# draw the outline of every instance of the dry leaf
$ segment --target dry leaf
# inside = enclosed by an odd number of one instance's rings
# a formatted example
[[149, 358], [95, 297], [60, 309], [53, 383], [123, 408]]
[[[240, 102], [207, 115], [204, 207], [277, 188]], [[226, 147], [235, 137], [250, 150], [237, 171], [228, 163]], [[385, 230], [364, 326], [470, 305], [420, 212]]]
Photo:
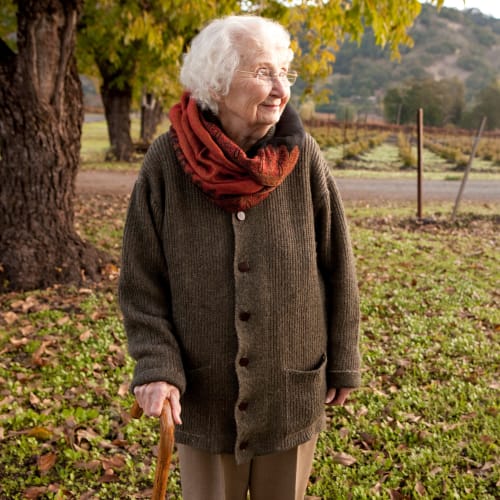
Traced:
[[349, 466], [353, 465], [357, 460], [352, 456], [346, 453], [339, 452], [339, 453], [334, 454], [332, 458], [334, 462], [342, 465]]
[[26, 336], [35, 333], [36, 329], [35, 328], [32, 324], [27, 324], [19, 329], [22, 335]]
[[92, 334], [91, 330], [86, 330], [86, 331], [81, 334], [80, 333], [79, 340], [84, 342], [88, 340], [92, 335]]
[[5, 322], [9, 325], [13, 324], [18, 319], [18, 315], [15, 313], [11, 311], [5, 313], [3, 313], [2, 316]]
[[53, 452], [49, 452], [39, 457], [39, 458], [37, 462], [38, 468], [41, 473], [44, 473], [51, 469], [55, 464], [57, 459], [57, 455]]
[[118, 275], [119, 271], [118, 267], [115, 265], [111, 263], [107, 263], [102, 270], [102, 274], [104, 274], [108, 276], [108, 277], [112, 277]]
[[43, 366], [47, 363], [46, 361], [42, 359], [42, 356], [48, 352], [46, 348], [54, 342], [51, 340], [47, 340], [43, 342], [42, 343], [38, 349], [33, 353], [32, 357], [32, 361], [34, 365], [39, 366]]
[[107, 483], [119, 481], [119, 476], [115, 475], [113, 469], [107, 469], [103, 475], [99, 478], [98, 482], [101, 483]]
[[49, 429], [45, 427], [40, 426], [36, 426], [26, 431], [23, 431], [24, 434], [43, 440], [48, 440], [52, 438], [53, 436], [53, 432]]
[[29, 398], [29, 400], [32, 406], [36, 407], [40, 405], [41, 401], [40, 398], [33, 393], [30, 393]]
[[36, 499], [47, 492], [47, 487], [43, 486], [37, 486], [33, 487], [30, 487], [25, 490], [23, 494], [23, 498], [28, 499]]
[[88, 470], [94, 472], [100, 469], [101, 467], [101, 461], [96, 459], [86, 462], [81, 461], [75, 463], [75, 466], [81, 469]]
[[104, 469], [107, 470], [120, 470], [124, 468], [125, 466], [125, 458], [121, 455], [114, 455], [109, 458], [105, 458], [101, 459], [102, 464]]
[[70, 317], [68, 316], [63, 316], [65, 317], [61, 317], [57, 322], [57, 325], [60, 326], [62, 326], [70, 322]]
[[18, 347], [24, 345], [26, 345], [29, 341], [29, 339], [25, 337], [18, 339], [14, 337], [10, 337], [9, 341], [13, 346]]
[[345, 427], [342, 427], [339, 431], [339, 437], [343, 439], [345, 439], [349, 437], [349, 429]]
[[418, 481], [415, 486], [415, 489], [418, 494], [422, 496], [425, 496], [426, 494], [426, 490], [422, 482]]
[[389, 491], [389, 495], [391, 500], [401, 500], [405, 497], [399, 491], [394, 489], [390, 489]]
[[96, 432], [91, 429], [79, 429], [76, 431], [77, 443], [77, 444], [81, 444], [82, 441], [85, 440], [89, 442], [93, 441], [92, 440], [98, 439], [101, 437]]
[[128, 394], [130, 385], [129, 382], [124, 382], [119, 386], [118, 393], [117, 391], [118, 396], [123, 397], [127, 395]]

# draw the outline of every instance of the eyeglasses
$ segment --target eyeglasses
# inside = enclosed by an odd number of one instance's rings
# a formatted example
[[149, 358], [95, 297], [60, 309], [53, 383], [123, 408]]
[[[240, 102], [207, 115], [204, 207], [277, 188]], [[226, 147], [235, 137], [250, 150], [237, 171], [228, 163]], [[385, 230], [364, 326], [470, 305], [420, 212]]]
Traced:
[[236, 70], [237, 72], [248, 75], [260, 81], [272, 83], [274, 79], [278, 79], [282, 83], [291, 86], [296, 82], [298, 75], [297, 71], [280, 71], [277, 73], [275, 73], [270, 70], [265, 68], [261, 68], [253, 72], [250, 71]]

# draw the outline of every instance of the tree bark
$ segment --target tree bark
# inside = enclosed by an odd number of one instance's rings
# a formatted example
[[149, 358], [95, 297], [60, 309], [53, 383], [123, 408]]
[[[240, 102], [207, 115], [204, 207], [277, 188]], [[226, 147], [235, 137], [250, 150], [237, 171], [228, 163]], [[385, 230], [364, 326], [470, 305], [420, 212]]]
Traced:
[[74, 228], [74, 187], [79, 161], [83, 117], [82, 92], [74, 56], [76, 22], [83, 0], [17, 0], [18, 12], [17, 54], [0, 41], [0, 291], [42, 288], [58, 283], [80, 283], [88, 279], [99, 279], [105, 255], [82, 240]]
[[[128, 83], [123, 84], [123, 88], [119, 88], [111, 81], [104, 79], [101, 89], [101, 94], [104, 107], [111, 149], [108, 159], [112, 159], [120, 161], [131, 161], [133, 158], [134, 148], [130, 134], [131, 124], [130, 117], [132, 97], [132, 89]], [[101, 71], [101, 75], [104, 77]]]
[[163, 109], [158, 99], [156, 99], [152, 93], [144, 93], [142, 98], [141, 113], [141, 124], [140, 135], [141, 141], [145, 144], [150, 144], [152, 141], [156, 132], [157, 128], [161, 121], [163, 112]]

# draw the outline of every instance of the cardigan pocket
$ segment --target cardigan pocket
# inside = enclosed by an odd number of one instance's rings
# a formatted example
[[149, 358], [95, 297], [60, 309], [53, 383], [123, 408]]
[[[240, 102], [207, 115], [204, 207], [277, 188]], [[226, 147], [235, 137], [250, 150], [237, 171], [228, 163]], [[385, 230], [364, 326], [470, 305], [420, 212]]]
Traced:
[[323, 354], [315, 368], [307, 371], [294, 370], [290, 369], [285, 370], [286, 376], [286, 425], [288, 433], [298, 432], [313, 424], [322, 415], [326, 393], [326, 356]]

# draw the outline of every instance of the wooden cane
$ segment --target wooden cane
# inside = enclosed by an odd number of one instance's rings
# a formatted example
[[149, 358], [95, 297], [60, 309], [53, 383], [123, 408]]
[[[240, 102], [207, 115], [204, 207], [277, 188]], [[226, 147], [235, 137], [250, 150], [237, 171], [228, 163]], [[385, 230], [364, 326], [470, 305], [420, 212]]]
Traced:
[[[168, 478], [174, 443], [174, 423], [172, 417], [171, 409], [169, 400], [165, 399], [160, 417], [160, 438], [157, 462], [152, 496], [152, 500], [165, 500]], [[139, 418], [143, 415], [143, 410], [136, 401], [135, 401], [130, 413], [133, 418]]]

